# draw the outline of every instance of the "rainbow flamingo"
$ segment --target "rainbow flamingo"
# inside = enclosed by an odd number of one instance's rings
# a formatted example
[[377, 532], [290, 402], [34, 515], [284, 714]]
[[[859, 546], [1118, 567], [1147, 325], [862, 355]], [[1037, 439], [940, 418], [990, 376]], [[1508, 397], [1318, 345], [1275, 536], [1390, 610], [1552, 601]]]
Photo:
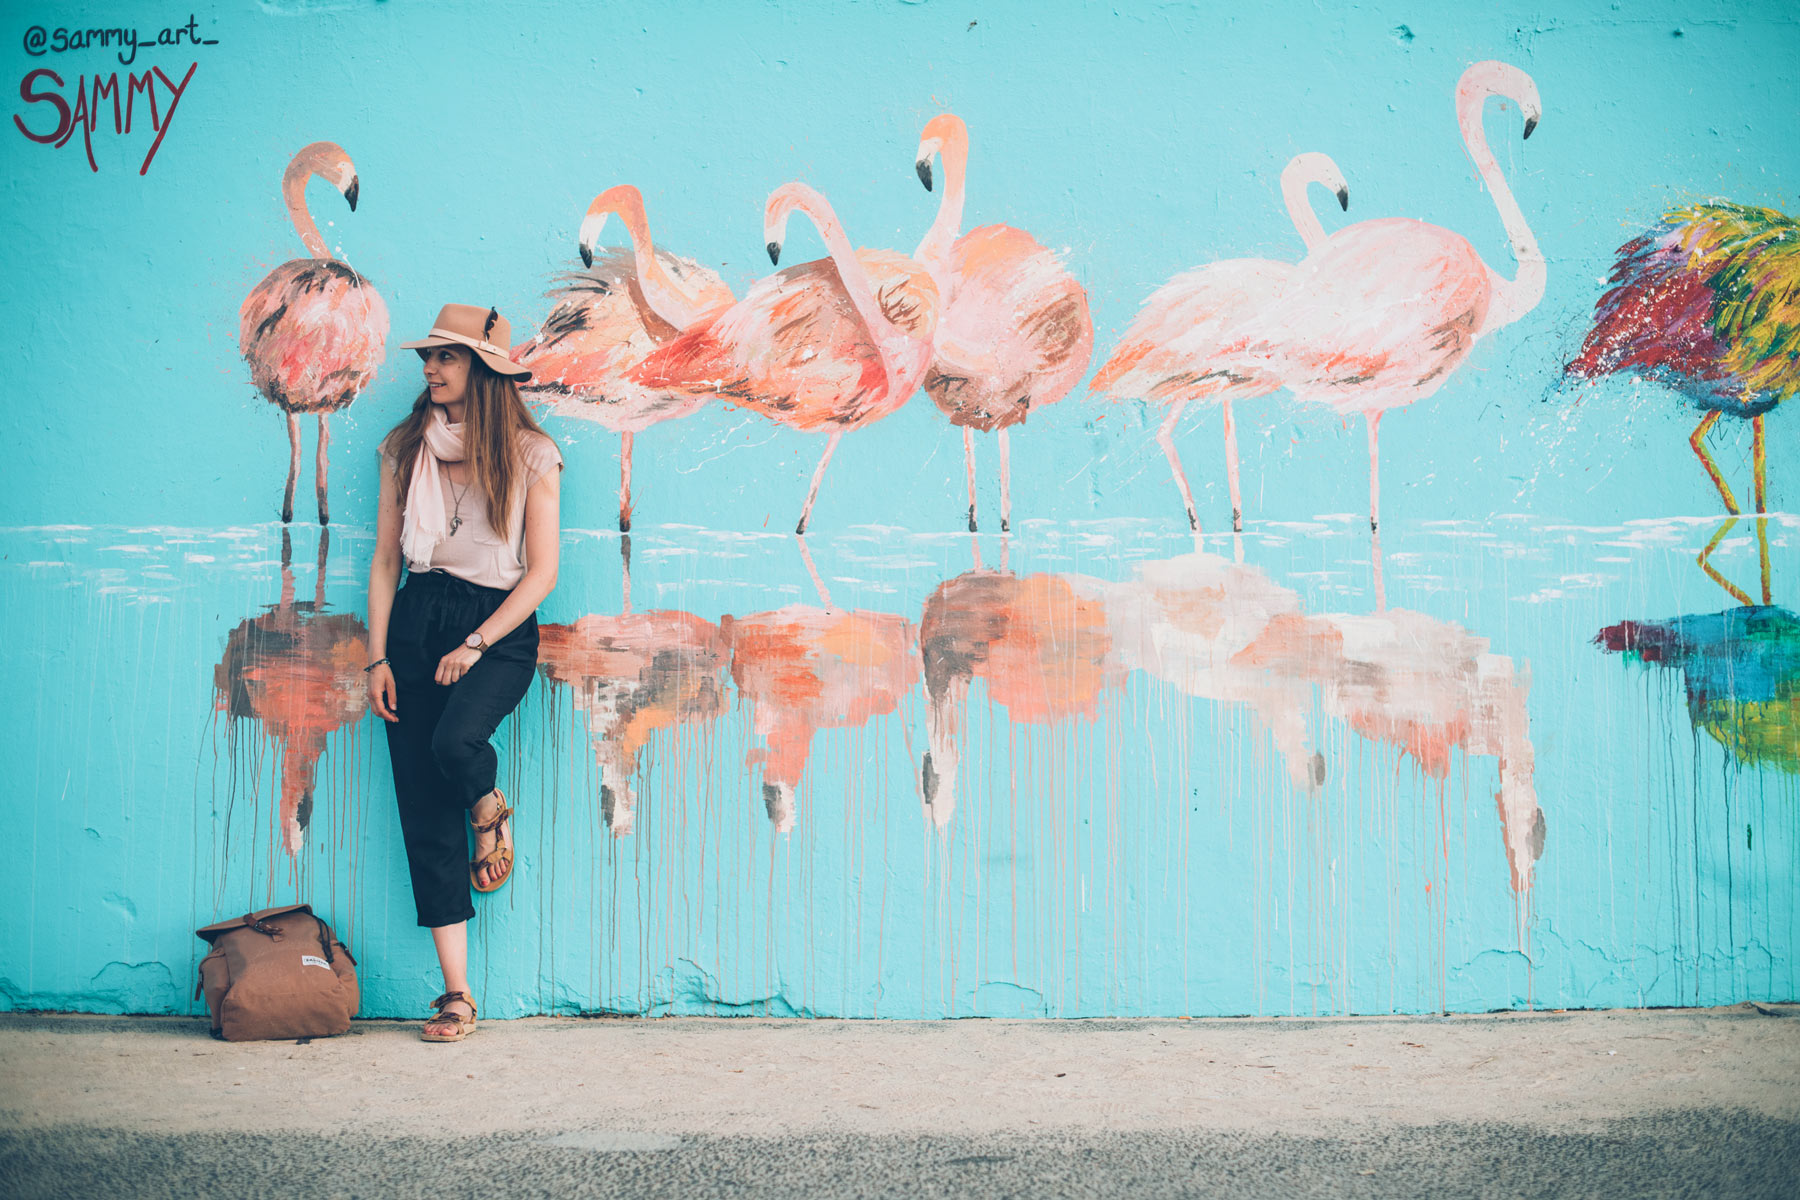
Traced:
[[1752, 421], [1754, 511], [1766, 511], [1765, 414], [1800, 388], [1800, 222], [1772, 209], [1717, 202], [1671, 209], [1657, 226], [1622, 246], [1580, 355], [1565, 370], [1590, 379], [1623, 370], [1668, 385], [1706, 411], [1688, 440], [1732, 515], [1740, 512], [1739, 504], [1703, 442], [1708, 431], [1723, 413]]
[[1086, 371], [1092, 353], [1093, 330], [1085, 291], [1055, 255], [1022, 230], [1003, 225], [985, 225], [960, 236], [969, 135], [962, 119], [946, 112], [931, 119], [922, 131], [915, 169], [928, 192], [933, 187], [931, 159], [942, 156], [946, 186], [935, 221], [912, 256], [928, 270], [939, 290], [940, 306], [931, 365], [922, 385], [939, 409], [963, 430], [971, 533], [977, 528], [973, 431], [998, 431], [1002, 532], [1010, 527], [1009, 427], [1024, 422], [1029, 412], [1062, 399]]
[[897, 410], [916, 389], [929, 364], [938, 308], [938, 290], [923, 266], [889, 250], [853, 250], [825, 197], [802, 183], [788, 183], [772, 192], [765, 211], [765, 236], [771, 260], [777, 264], [790, 215], [797, 211], [815, 223], [830, 257], [793, 266], [756, 282], [740, 302], [703, 317], [627, 373], [642, 388], [723, 400], [805, 432], [831, 430], [795, 531], [803, 535], [828, 464], [844, 432], [865, 426]]
[[[1297, 269], [1294, 264], [1264, 259], [1236, 259], [1217, 262], [1175, 276], [1147, 299], [1117, 349], [1089, 384], [1090, 390], [1112, 399], [1152, 399], [1168, 408], [1157, 438], [1168, 460], [1192, 529], [1201, 529], [1191, 493], [1173, 438], [1174, 428], [1188, 405], [1197, 400], [1218, 402], [1222, 410], [1233, 529], [1241, 532], [1243, 515], [1232, 401], [1269, 394], [1281, 387], [1281, 381], [1245, 354], [1241, 332], [1246, 322], [1274, 303]], [[1288, 212], [1309, 253], [1326, 241], [1324, 228], [1306, 198], [1310, 184], [1325, 185], [1347, 211], [1349, 191], [1334, 161], [1321, 153], [1304, 153], [1291, 160], [1281, 175], [1281, 189]]]
[[282, 192], [291, 220], [312, 257], [291, 260], [273, 269], [247, 296], [240, 311], [240, 349], [262, 394], [285, 412], [291, 451], [281, 521], [290, 523], [301, 456], [299, 414], [318, 414], [316, 482], [318, 517], [321, 525], [329, 523], [327, 490], [329, 414], [349, 405], [371, 382], [384, 355], [389, 319], [384, 302], [366, 278], [332, 256], [306, 206], [304, 188], [314, 174], [338, 188], [354, 212], [359, 194], [359, 179], [350, 159], [338, 144], [322, 141], [307, 145], [295, 155], [283, 175]]
[[310, 602], [297, 602], [289, 530], [282, 529], [280, 601], [260, 615], [240, 622], [227, 636], [225, 653], [214, 669], [215, 708], [234, 720], [260, 720], [267, 735], [281, 745], [279, 817], [284, 848], [290, 857], [300, 853], [311, 817], [317, 768], [329, 734], [360, 719], [367, 704], [361, 670], [367, 659], [367, 631], [361, 619], [350, 613], [329, 614], [324, 596], [330, 532], [321, 531], [314, 596]]
[[[730, 305], [735, 297], [717, 273], [653, 245], [640, 191], [620, 184], [594, 198], [579, 229], [579, 252], [587, 272], [565, 274], [551, 294], [558, 302], [536, 335], [512, 351], [512, 357], [535, 372], [523, 390], [532, 397], [550, 400], [556, 415], [595, 421], [620, 435], [619, 530], [630, 531], [632, 510], [631, 483], [634, 434], [658, 422], [687, 416], [706, 401], [705, 395], [648, 389], [628, 379], [628, 370], [699, 317]], [[609, 214], [621, 217], [632, 243], [630, 251], [615, 249], [596, 256], [593, 249]]]
[[[601, 774], [602, 817], [615, 838], [632, 833], [637, 799], [633, 784], [641, 753], [656, 733], [713, 721], [724, 712], [723, 672], [728, 651], [717, 625], [681, 610], [632, 613], [627, 589], [623, 613], [616, 616], [587, 615], [568, 625], [548, 624], [540, 627], [539, 672], [548, 681], [571, 687], [577, 709], [583, 712]], [[629, 571], [629, 540], [622, 550]]]
[[1338, 230], [1305, 258], [1277, 299], [1248, 330], [1244, 348], [1301, 400], [1326, 404], [1343, 413], [1362, 413], [1368, 426], [1371, 527], [1379, 526], [1379, 423], [1385, 412], [1433, 395], [1467, 357], [1477, 339], [1524, 316], [1543, 298], [1546, 262], [1486, 141], [1481, 114], [1489, 97], [1512, 99], [1525, 114], [1524, 137], [1538, 125], [1541, 109], [1536, 85], [1526, 73], [1505, 63], [1490, 61], [1469, 66], [1459, 81], [1454, 102], [1464, 143], [1495, 203], [1519, 268], [1510, 282], [1489, 268], [1465, 238], [1449, 230], [1410, 218], [1363, 221]]

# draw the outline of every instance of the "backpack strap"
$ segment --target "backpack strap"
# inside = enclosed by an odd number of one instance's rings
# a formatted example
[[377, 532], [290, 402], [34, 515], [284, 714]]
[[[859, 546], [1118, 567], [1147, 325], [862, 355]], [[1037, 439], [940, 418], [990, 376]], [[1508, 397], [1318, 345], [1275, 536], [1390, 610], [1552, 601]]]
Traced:
[[259, 918], [254, 913], [247, 913], [240, 919], [245, 927], [275, 939], [279, 939], [281, 932], [278, 928]]
[[328, 964], [334, 961], [334, 955], [331, 946], [332, 934], [326, 923], [314, 913], [318, 928], [318, 934], [323, 956]]

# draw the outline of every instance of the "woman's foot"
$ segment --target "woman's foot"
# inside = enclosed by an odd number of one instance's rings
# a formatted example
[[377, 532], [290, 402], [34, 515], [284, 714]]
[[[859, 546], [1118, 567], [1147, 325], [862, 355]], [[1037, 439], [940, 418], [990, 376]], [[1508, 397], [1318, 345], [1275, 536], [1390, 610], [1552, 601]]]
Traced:
[[476, 835], [474, 856], [471, 861], [471, 883], [478, 892], [493, 892], [510, 876], [513, 863], [513, 846], [510, 819], [511, 809], [507, 806], [502, 791], [495, 789], [476, 803], [469, 812], [469, 822]]
[[432, 1007], [438, 1010], [437, 1014], [426, 1021], [421, 1032], [422, 1040], [433, 1042], [453, 1042], [465, 1039], [476, 1028], [476, 1009], [472, 998], [464, 991], [449, 991], [432, 1001]]

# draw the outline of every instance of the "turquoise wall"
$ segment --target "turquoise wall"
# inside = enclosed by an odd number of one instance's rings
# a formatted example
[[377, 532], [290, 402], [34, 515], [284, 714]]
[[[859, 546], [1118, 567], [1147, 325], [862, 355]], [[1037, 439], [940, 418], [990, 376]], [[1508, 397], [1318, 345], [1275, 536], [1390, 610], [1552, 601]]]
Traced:
[[[1701, 414], [1663, 381], [1567, 382], [1619, 248], [1678, 206], [1712, 198], [1797, 213], [1800, 28], [1786, 4], [1395, 5], [733, 4], [495, 6], [279, 1], [162, 12], [88, 4], [82, 28], [129, 27], [140, 45], [55, 46], [63, 9], [12, 9], [0, 55], [10, 91], [0, 322], [14, 357], [0, 437], [12, 450], [0, 494], [0, 664], [13, 696], [0, 744], [11, 867], [0, 879], [0, 1007], [188, 1013], [200, 924], [298, 898], [330, 917], [362, 961], [365, 1016], [415, 1015], [433, 992], [429, 941], [415, 929], [381, 731], [358, 701], [378, 441], [418, 391], [412, 338], [447, 300], [497, 305], [523, 338], [545, 318], [590, 199], [614, 183], [637, 185], [659, 243], [718, 272], [738, 296], [768, 271], [761, 207], [784, 181], [818, 187], [856, 245], [911, 252], [938, 209], [913, 172], [921, 128], [942, 110], [964, 118], [971, 144], [964, 228], [1006, 222], [1057, 252], [1087, 295], [1099, 368], [1150, 294], [1176, 273], [1228, 258], [1302, 259], [1277, 181], [1294, 154], [1327, 152], [1349, 183], [1349, 211], [1314, 189], [1326, 233], [1375, 218], [1412, 217], [1456, 231], [1503, 277], [1516, 271], [1505, 233], [1459, 135], [1452, 94], [1470, 64], [1500, 59], [1532, 76], [1543, 112], [1528, 143], [1515, 104], [1489, 101], [1484, 131], [1547, 263], [1545, 296], [1516, 322], [1482, 337], [1438, 390], [1383, 421], [1381, 538], [1370, 537], [1364, 422], [1280, 390], [1236, 408], [1246, 528], [1232, 535], [1217, 408], [1195, 404], [1176, 432], [1204, 533], [1191, 535], [1159, 444], [1156, 403], [1092, 398], [1084, 383], [1011, 430], [1011, 533], [998, 533], [994, 437], [976, 435], [983, 532], [967, 533], [962, 437], [925, 395], [842, 439], [804, 541], [791, 532], [824, 440], [719, 403], [636, 437], [633, 536], [616, 532], [619, 437], [591, 420], [545, 418], [565, 453], [563, 562], [541, 681], [499, 737], [523, 869], [478, 911], [474, 985], [485, 1015], [604, 1011], [909, 1016], [1386, 1012], [1800, 999], [1800, 617], [1800, 414], [1779, 403], [1764, 418], [1768, 516], [1732, 523], [1687, 441]], [[239, 306], [271, 267], [304, 254], [279, 195], [290, 157], [320, 139], [343, 146], [360, 181], [355, 211], [320, 178], [305, 193], [328, 247], [376, 288], [393, 320], [375, 380], [329, 424], [330, 526], [313, 520], [311, 420], [293, 524], [278, 520], [289, 441], [239, 350]], [[1727, 415], [1708, 444], [1738, 498], [1751, 496], [1751, 422]], [[126, 134], [91, 85], [115, 74], [136, 115]], [[826, 253], [811, 224], [793, 221], [782, 265]], [[69, 124], [79, 90], [99, 118], [60, 146], [33, 140]], [[160, 131], [127, 78], [153, 68]], [[955, 797], [926, 800], [926, 754]]]

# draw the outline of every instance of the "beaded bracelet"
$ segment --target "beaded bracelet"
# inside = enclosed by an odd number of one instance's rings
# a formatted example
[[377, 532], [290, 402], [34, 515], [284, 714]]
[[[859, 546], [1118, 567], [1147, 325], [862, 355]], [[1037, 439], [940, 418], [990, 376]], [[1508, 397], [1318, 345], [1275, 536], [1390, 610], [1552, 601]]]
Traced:
[[390, 660], [385, 657], [376, 660], [363, 669], [363, 673], [367, 674], [379, 666], [389, 664]]

